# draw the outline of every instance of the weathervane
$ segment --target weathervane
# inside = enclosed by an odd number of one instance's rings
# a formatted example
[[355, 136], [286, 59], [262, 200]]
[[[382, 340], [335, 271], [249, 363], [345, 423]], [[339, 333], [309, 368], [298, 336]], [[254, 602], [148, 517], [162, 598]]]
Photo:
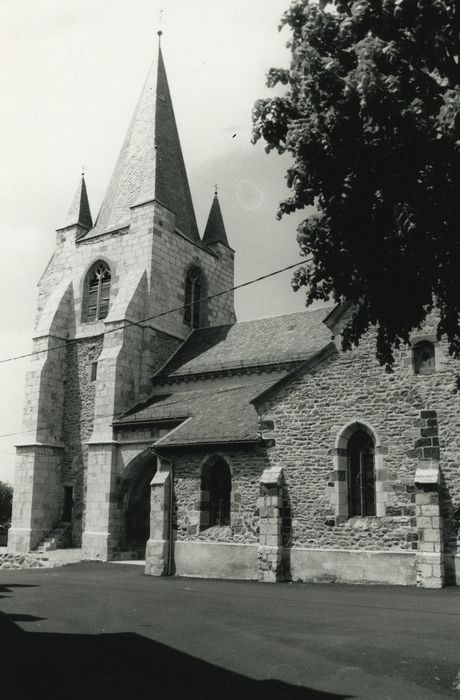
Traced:
[[159, 42], [161, 45], [161, 37], [163, 33], [162, 29], [163, 15], [163, 9], [160, 9], [159, 14], [159, 29], [157, 33], [157, 34], [159, 38]]

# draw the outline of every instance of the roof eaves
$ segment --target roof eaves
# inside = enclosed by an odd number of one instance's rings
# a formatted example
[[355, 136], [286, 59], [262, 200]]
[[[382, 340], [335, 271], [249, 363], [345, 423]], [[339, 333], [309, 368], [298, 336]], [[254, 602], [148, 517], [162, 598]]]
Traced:
[[286, 360], [280, 360], [272, 362], [265, 362], [257, 364], [249, 363], [241, 361], [226, 365], [223, 361], [214, 363], [205, 369], [198, 369], [187, 372], [166, 374], [162, 376], [161, 374], [154, 375], [157, 380], [162, 384], [180, 382], [186, 380], [205, 378], [211, 378], [216, 375], [227, 374], [258, 372], [266, 372], [279, 370], [304, 361], [305, 357], [299, 357]]
[[331, 330], [333, 329], [336, 324], [345, 313], [352, 307], [353, 307], [354, 303], [350, 301], [346, 301], [336, 305], [327, 316], [323, 319], [323, 323]]
[[111, 235], [125, 235], [129, 233], [130, 227], [130, 222], [124, 222], [123, 224], [119, 224], [110, 228], [98, 231], [95, 224], [92, 229], [88, 230], [85, 235], [78, 239], [76, 243], [83, 243]]
[[[237, 252], [227, 243], [222, 242], [224, 241], [216, 241], [218, 242], [205, 243], [205, 246], [208, 247], [219, 244], [222, 245], [234, 253]], [[217, 254], [213, 251], [211, 252], [215, 255]]]
[[119, 415], [115, 420], [115, 422], [121, 420], [150, 407], [157, 404], [165, 398], [170, 397], [170, 392], [166, 392], [162, 394], [152, 394], [145, 399], [136, 403], [128, 409]]
[[198, 242], [186, 234], [176, 227], [175, 229], [175, 233], [186, 240], [188, 242], [194, 245], [205, 252], [211, 255], [212, 257], [217, 258], [219, 257], [217, 253], [211, 249], [200, 240]]
[[157, 418], [150, 418], [130, 419], [132, 420], [122, 418], [114, 420], [110, 426], [117, 427], [127, 426], [129, 427], [133, 426], [150, 425], [162, 425], [174, 423], [182, 423], [191, 416], [185, 415], [187, 416], [180, 416]]
[[[171, 442], [163, 444], [162, 445], [161, 440], [154, 443], [153, 444], [154, 449], [159, 449], [163, 450], [170, 449], [202, 446], [211, 447], [217, 447], [223, 445], [232, 445], [236, 446], [241, 445], [257, 445], [262, 444], [263, 441], [261, 435], [256, 438], [252, 437], [253, 438], [241, 439], [232, 438], [217, 440], [211, 440], [207, 441], [204, 439], [195, 440], [180, 442]], [[165, 438], [172, 434], [170, 432]]]

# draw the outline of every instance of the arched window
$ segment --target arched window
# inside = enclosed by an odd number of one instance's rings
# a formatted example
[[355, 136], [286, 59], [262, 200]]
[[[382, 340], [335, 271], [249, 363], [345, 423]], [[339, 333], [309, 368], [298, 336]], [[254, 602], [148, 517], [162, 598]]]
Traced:
[[374, 445], [372, 440], [368, 433], [363, 430], [357, 430], [349, 437], [347, 448], [348, 475], [348, 516], [371, 516], [375, 515], [375, 481], [374, 458]]
[[88, 273], [85, 288], [86, 300], [84, 315], [84, 321], [88, 322], [92, 321], [101, 320], [107, 317], [108, 313], [110, 296], [111, 272], [109, 267], [104, 261], [97, 261], [91, 268]]
[[203, 304], [197, 302], [205, 296], [205, 287], [203, 273], [197, 266], [192, 266], [187, 273], [185, 283], [185, 298], [184, 323], [194, 328], [199, 328], [203, 323]]
[[226, 462], [219, 457], [216, 461], [207, 464], [203, 469], [201, 480], [202, 515], [201, 530], [207, 527], [220, 526], [230, 526], [231, 482], [231, 475], [230, 470]]
[[414, 370], [415, 374], [429, 374], [435, 372], [435, 349], [433, 343], [426, 341], [418, 342], [413, 349], [413, 356]]

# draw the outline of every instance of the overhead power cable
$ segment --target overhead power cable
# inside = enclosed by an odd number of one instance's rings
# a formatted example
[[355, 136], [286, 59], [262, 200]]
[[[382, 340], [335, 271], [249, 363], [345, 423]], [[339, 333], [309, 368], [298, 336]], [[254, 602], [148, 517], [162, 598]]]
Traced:
[[[139, 411], [149, 407], [149, 405], [155, 405], [154, 399], [166, 396], [170, 396], [172, 399], [161, 403], [162, 408], [187, 403], [187, 398], [174, 399], [175, 394], [180, 392], [168, 392], [166, 390], [164, 394], [153, 394], [143, 401], [139, 401]], [[271, 381], [265, 380], [242, 386], [233, 386], [212, 390], [214, 391], [201, 391], [207, 397], [232, 391], [235, 391], [242, 388], [251, 388], [274, 383]], [[111, 413], [78, 420], [72, 421], [72, 425], [81, 425], [85, 423], [93, 422], [106, 418], [116, 419], [113, 413]], [[42, 426], [34, 428], [6, 434], [0, 434], [0, 439], [28, 433], [49, 430], [51, 426]], [[155, 420], [174, 421], [183, 419], [185, 416], [166, 416]], [[129, 420], [129, 416], [135, 413], [134, 411], [126, 416], [127, 410], [118, 415]], [[146, 418], [147, 421], [155, 421], [154, 418], [150, 419]], [[196, 392], [191, 391], [186, 393], [189, 395]], [[152, 403], [148, 404], [149, 399], [152, 399]], [[121, 428], [124, 423], [120, 423]]]
[[[311, 257], [293, 264], [242, 283], [191, 302], [181, 305], [160, 313], [135, 321], [127, 321], [115, 328], [109, 329], [98, 335], [104, 336], [122, 330], [131, 326], [154, 320], [185, 309], [201, 303], [232, 292], [261, 281], [299, 266], [311, 261]], [[6, 358], [0, 359], [0, 364], [15, 361], [69, 347], [70, 344], [79, 342], [79, 338], [67, 340], [63, 343], [48, 348]]]

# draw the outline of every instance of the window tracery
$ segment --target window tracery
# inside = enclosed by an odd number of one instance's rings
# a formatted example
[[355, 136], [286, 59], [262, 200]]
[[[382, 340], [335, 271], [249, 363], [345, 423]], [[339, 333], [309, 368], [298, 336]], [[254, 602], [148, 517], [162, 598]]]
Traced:
[[203, 307], [200, 301], [205, 295], [205, 287], [203, 275], [199, 267], [194, 266], [187, 271], [185, 286], [185, 296], [184, 323], [194, 328], [198, 328], [203, 325]]
[[85, 286], [86, 299], [84, 321], [89, 322], [98, 320], [102, 320], [107, 317], [109, 308], [111, 280], [111, 273], [109, 265], [102, 261], [97, 261], [89, 271], [87, 277], [87, 282]]

